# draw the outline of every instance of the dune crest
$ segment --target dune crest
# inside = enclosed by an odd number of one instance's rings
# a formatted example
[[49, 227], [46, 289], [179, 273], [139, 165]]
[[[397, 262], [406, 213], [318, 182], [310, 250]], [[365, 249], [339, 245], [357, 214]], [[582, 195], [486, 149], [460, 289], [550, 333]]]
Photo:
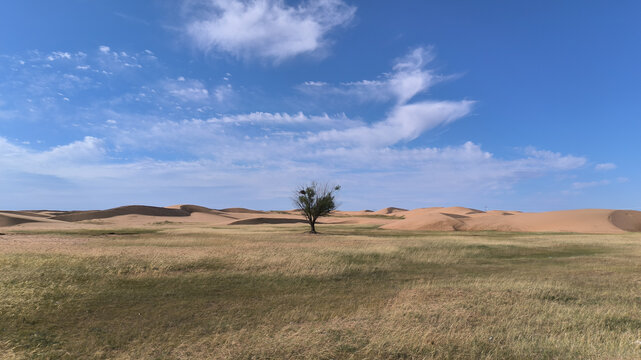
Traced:
[[384, 208], [374, 212], [376, 214], [386, 215], [391, 214], [399, 213], [409, 211], [406, 209], [394, 207], [387, 207], [385, 208]]
[[303, 223], [307, 223], [307, 221], [303, 219], [292, 218], [274, 217], [258, 217], [256, 218], [252, 218], [237, 220], [233, 222], [229, 223], [229, 225], [249, 225], [270, 224], [282, 224]]
[[525, 213], [514, 211], [491, 211], [485, 212], [473, 209], [458, 207], [451, 207], [447, 208], [430, 208], [410, 210], [404, 214], [405, 219], [381, 226], [385, 229], [443, 231], [451, 230], [462, 231], [504, 231], [527, 232], [567, 232], [590, 233], [620, 233], [630, 231], [641, 231], [641, 212], [629, 210], [587, 209], [558, 211], [535, 213]]
[[35, 217], [30, 217], [13, 213], [0, 213], [0, 227], [11, 226], [26, 223], [37, 222], [41, 222], [42, 219]]
[[160, 207], [137, 205], [130, 205], [104, 210], [81, 211], [71, 212], [65, 214], [52, 217], [52, 219], [72, 222], [88, 220], [92, 220], [108, 218], [125, 215], [138, 215], [153, 216], [170, 217], [189, 216], [190, 213], [181, 209], [175, 209]]
[[641, 212], [637, 211], [627, 210], [615, 210], [609, 215], [609, 219], [612, 224], [617, 227], [625, 231], [634, 232], [641, 232]]
[[237, 208], [229, 208], [221, 209], [220, 211], [228, 213], [241, 213], [258, 214], [262, 214], [266, 213], [264, 211], [254, 210], [245, 208], [241, 208], [239, 207]]
[[[632, 210], [587, 209], [529, 213], [517, 211], [499, 210], [483, 211], [471, 208], [454, 206], [455, 207], [432, 207], [409, 210], [393, 207], [389, 207], [372, 212], [367, 210], [355, 211], [334, 211], [331, 216], [322, 218], [322, 224], [374, 225], [384, 229], [426, 231], [490, 231], [545, 232], [608, 233], [641, 232], [641, 212]], [[137, 205], [125, 206], [104, 210], [80, 211], [56, 211], [48, 210], [8, 211], [0, 212], [0, 227], [57, 228], [72, 227], [101, 226], [122, 227], [167, 225], [179, 223], [223, 226], [230, 225], [251, 225], [270, 224], [275, 225], [304, 224], [305, 220], [299, 211], [261, 211], [242, 208], [229, 208], [218, 210], [198, 205], [184, 204], [162, 207]]]

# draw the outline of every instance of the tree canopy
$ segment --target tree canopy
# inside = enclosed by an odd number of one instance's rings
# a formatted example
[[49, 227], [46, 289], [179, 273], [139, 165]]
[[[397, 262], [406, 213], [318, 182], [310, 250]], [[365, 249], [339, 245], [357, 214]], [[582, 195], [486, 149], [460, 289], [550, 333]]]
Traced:
[[293, 197], [293, 202], [297, 209], [302, 212], [310, 226], [310, 233], [317, 233], [315, 229], [315, 225], [318, 218], [329, 214], [329, 213], [337, 208], [337, 204], [335, 200], [335, 193], [340, 190], [340, 185], [330, 186], [328, 184], [320, 185], [314, 181], [310, 185], [300, 186], [296, 191]]

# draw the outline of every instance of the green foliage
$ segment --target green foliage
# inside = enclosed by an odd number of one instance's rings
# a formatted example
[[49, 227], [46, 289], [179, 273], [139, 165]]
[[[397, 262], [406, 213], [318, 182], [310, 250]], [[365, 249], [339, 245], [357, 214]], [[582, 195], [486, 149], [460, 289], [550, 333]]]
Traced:
[[310, 185], [299, 187], [293, 197], [293, 202], [297, 209], [301, 211], [307, 220], [311, 228], [310, 233], [316, 233], [315, 226], [316, 222], [319, 217], [328, 215], [332, 211], [336, 209], [337, 205], [335, 201], [335, 193], [340, 190], [340, 186], [338, 185], [331, 187], [328, 184], [320, 185], [313, 181]]

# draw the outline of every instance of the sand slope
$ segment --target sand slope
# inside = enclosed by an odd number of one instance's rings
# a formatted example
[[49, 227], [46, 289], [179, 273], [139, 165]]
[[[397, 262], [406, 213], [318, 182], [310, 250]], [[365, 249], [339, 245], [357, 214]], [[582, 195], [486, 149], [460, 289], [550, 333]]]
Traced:
[[374, 212], [374, 214], [379, 214], [384, 215], [402, 213], [403, 213], [409, 210], [406, 209], [394, 207], [387, 207], [385, 208], [384, 208]]
[[261, 214], [265, 213], [264, 211], [254, 210], [243, 208], [224, 208], [226, 209], [221, 209], [220, 211], [228, 213], [240, 213], [257, 214]]
[[292, 218], [274, 217], [257, 217], [255, 218], [251, 218], [233, 221], [228, 225], [248, 225], [271, 224], [282, 224], [303, 223], [307, 223], [307, 221], [303, 219]]
[[84, 211], [70, 212], [66, 214], [54, 216], [52, 219], [64, 221], [69, 221], [73, 222], [78, 221], [102, 219], [125, 215], [137, 215], [169, 217], [178, 216], [189, 216], [190, 213], [181, 209], [174, 209], [159, 207], [136, 205], [132, 205], [130, 206], [124, 206], [106, 210]]
[[[436, 207], [407, 210], [399, 208], [389, 207], [374, 212], [366, 210], [358, 211], [336, 211], [330, 216], [319, 219], [321, 224], [334, 224], [373, 225], [385, 229], [431, 231], [490, 231], [545, 232], [610, 233], [621, 233], [631, 231], [641, 231], [641, 212], [629, 210], [588, 209], [532, 213], [525, 213], [517, 211], [493, 210], [487, 212], [465, 207]], [[163, 207], [133, 205], [104, 210], [84, 211], [53, 211], [49, 210], [11, 211], [0, 212], [0, 227], [38, 228], [39, 229], [101, 227], [138, 227], [180, 224], [200, 224], [220, 226], [232, 225], [289, 224], [304, 224], [305, 220], [301, 214], [295, 211], [260, 211], [241, 208], [230, 208], [218, 210], [196, 205], [178, 205]]]
[[44, 221], [39, 217], [32, 217], [19, 214], [16, 212], [4, 212], [0, 214], [0, 226], [4, 227], [5, 226], [12, 226], [25, 223], [38, 222]]
[[404, 213], [405, 219], [384, 225], [380, 228], [388, 229], [409, 230], [447, 231], [453, 230], [462, 231], [485, 231], [489, 230], [498, 231], [534, 232], [568, 232], [591, 233], [619, 233], [629, 231], [641, 231], [641, 212], [628, 210], [588, 209], [559, 211], [536, 213], [525, 213], [514, 211], [491, 211], [485, 212], [473, 209], [457, 207], [449, 208], [429, 208], [412, 210]]
[[626, 231], [641, 232], [641, 212], [637, 211], [625, 210], [617, 210], [610, 213], [609, 218], [610, 222], [616, 227]]

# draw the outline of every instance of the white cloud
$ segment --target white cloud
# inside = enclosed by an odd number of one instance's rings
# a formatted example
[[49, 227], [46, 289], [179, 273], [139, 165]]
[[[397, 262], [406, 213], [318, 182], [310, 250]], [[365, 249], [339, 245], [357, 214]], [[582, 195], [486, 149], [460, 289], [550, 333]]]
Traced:
[[[205, 187], [222, 187], [224, 192], [212, 190], [217, 202], [211, 206], [237, 205], [258, 199], [269, 199], [269, 207], [284, 208], [287, 202], [274, 202], [275, 198], [286, 199], [292, 187], [308, 178], [331, 179], [345, 185], [351, 206], [371, 204], [371, 196], [379, 197], [377, 205], [385, 206], [394, 201], [413, 206], [424, 206], [440, 202], [469, 202], [481, 197], [505, 191], [523, 179], [538, 177], [552, 172], [572, 170], [584, 163], [585, 159], [559, 155], [544, 151], [533, 151], [531, 156], [514, 160], [498, 159], [473, 142], [442, 148], [391, 149], [339, 148], [324, 146], [317, 150], [299, 142], [273, 138], [258, 141], [254, 138], [244, 139], [246, 134], [220, 136], [220, 129], [202, 135], [203, 126], [210, 126], [205, 122], [180, 122], [144, 130], [132, 135], [141, 139], [151, 131], [150, 138], [161, 140], [174, 139], [177, 143], [170, 141], [155, 145], [164, 149], [168, 143], [183, 150], [185, 144], [192, 143], [192, 150], [211, 141], [211, 146], [199, 155], [198, 159], [189, 161], [167, 161], [140, 159], [114, 163], [106, 155], [104, 141], [91, 137], [66, 145], [39, 152], [0, 139], [0, 162], [5, 174], [14, 172], [53, 177], [77, 184], [69, 188], [70, 193], [113, 193], [119, 196], [99, 199], [114, 206], [133, 202], [154, 203], [159, 200], [144, 195], [157, 193], [176, 194], [175, 201], [187, 201], [197, 193], [200, 197]], [[54, 182], [46, 179], [46, 185], [38, 185], [41, 192]], [[599, 185], [577, 183], [575, 189]], [[200, 126], [201, 137], [194, 137], [195, 129]], [[7, 177], [0, 176], [0, 184]]]
[[0, 138], [0, 165], [7, 171], [19, 171], [29, 173], [45, 175], [52, 175], [72, 179], [77, 176], [81, 176], [83, 178], [92, 177], [92, 174], [82, 174], [81, 168], [85, 165], [92, 164], [96, 164], [102, 161], [106, 152], [103, 140], [91, 136], [87, 136], [82, 140], [73, 142], [69, 144], [57, 146], [45, 151], [34, 151], [27, 148], [16, 145], [4, 138]]
[[[306, 123], [309, 125], [321, 123], [329, 124], [334, 122], [335, 120], [326, 114], [319, 116], [308, 116], [300, 112], [295, 114], [281, 113], [253, 112], [253, 113], [233, 115], [223, 116], [209, 119], [208, 122], [213, 123], [242, 123], [263, 124], [267, 123], [278, 124], [302, 124]], [[339, 119], [345, 119], [344, 115]]]
[[389, 86], [392, 91], [398, 98], [398, 102], [402, 104], [413, 98], [417, 94], [427, 89], [434, 81], [431, 71], [424, 70], [425, 65], [433, 59], [432, 49], [420, 47], [413, 50], [406, 56], [398, 60], [394, 66], [395, 73], [389, 78]]
[[55, 147], [50, 150], [48, 150], [34, 156], [45, 162], [55, 162], [83, 160], [96, 160], [100, 158], [104, 155], [105, 151], [102, 140], [91, 136], [86, 136], [83, 140], [74, 142], [69, 144]]
[[308, 81], [304, 82], [304, 85], [309, 86], [322, 86], [329, 85], [325, 82], [317, 81]]
[[440, 125], [449, 123], [466, 115], [470, 112], [473, 102], [469, 101], [449, 102], [445, 101], [437, 102], [426, 101], [412, 104], [401, 105], [394, 108], [386, 119], [372, 125], [356, 127], [343, 130], [328, 130], [312, 136], [307, 140], [311, 142], [334, 142], [346, 145], [357, 145], [371, 147], [390, 146], [402, 141], [412, 141], [426, 131]]
[[52, 55], [47, 56], [47, 60], [52, 61], [54, 61], [60, 59], [67, 59], [67, 60], [71, 59], [72, 55], [70, 53], [66, 52], [60, 52], [56, 51], [51, 54]]
[[353, 17], [356, 9], [340, 0], [321, 0], [307, 1], [297, 6], [289, 6], [282, 0], [207, 0], [199, 3], [205, 5], [205, 12], [199, 6], [197, 18], [186, 25], [186, 32], [200, 49], [207, 51], [223, 51], [242, 58], [257, 57], [278, 62], [301, 54], [313, 52], [325, 46], [327, 33], [338, 26], [349, 23]]
[[362, 101], [367, 101], [371, 100], [380, 101], [395, 100], [397, 104], [401, 105], [406, 103], [418, 94], [423, 92], [447, 77], [435, 75], [432, 70], [425, 67], [434, 59], [433, 50], [429, 47], [417, 47], [404, 56], [395, 61], [392, 72], [383, 74], [376, 80], [364, 80], [345, 82], [337, 86], [333, 86], [321, 81], [306, 81], [298, 88], [313, 95], [325, 94], [354, 97]]
[[164, 85], [167, 92], [173, 96], [181, 100], [186, 101], [197, 102], [206, 100], [209, 98], [210, 94], [203, 83], [198, 80], [191, 79], [187, 80], [183, 77], [179, 77], [177, 81], [166, 81]]
[[417, 95], [427, 90], [432, 86], [447, 77], [434, 74], [433, 70], [426, 67], [434, 59], [433, 50], [429, 47], [417, 47], [401, 58], [396, 59], [391, 73], [385, 73], [375, 80], [364, 80], [344, 82], [339, 85], [333, 86], [321, 81], [306, 81], [298, 89], [313, 95], [328, 94], [354, 98], [364, 101], [384, 101], [393, 100], [399, 105], [405, 104]]
[[99, 66], [97, 66], [103, 70], [97, 70], [103, 73], [109, 75], [115, 72], [127, 69], [142, 69], [143, 67], [142, 62], [153, 62], [157, 60], [155, 56], [151, 55], [144, 51], [136, 54], [130, 54], [124, 51], [117, 51], [112, 49], [108, 46], [99, 46], [99, 56], [98, 60]]
[[[366, 80], [343, 84], [344, 88], [334, 88], [334, 91], [359, 94], [358, 96], [383, 99], [391, 97], [396, 99], [396, 103], [385, 119], [370, 125], [365, 125], [342, 130], [332, 129], [310, 136], [309, 141], [314, 143], [321, 142], [335, 142], [342, 145], [375, 147], [390, 146], [402, 141], [407, 142], [415, 139], [425, 132], [437, 126], [446, 124], [456, 120], [468, 114], [472, 108], [474, 101], [425, 101], [409, 103], [411, 99], [431, 86], [435, 82], [431, 71], [424, 68], [433, 58], [431, 48], [418, 47], [409, 52], [406, 56], [397, 59], [393, 67], [394, 72], [386, 76], [384, 80]], [[317, 86], [305, 83], [308, 86]]]
[[617, 168], [616, 164], [612, 163], [601, 163], [595, 165], [595, 170], [600, 171], [606, 171], [613, 170]]
[[583, 189], [600, 186], [609, 185], [611, 182], [608, 180], [599, 180], [601, 181], [580, 182], [576, 182], [572, 183], [572, 188], [578, 190]]
[[[268, 207], [285, 208], [291, 187], [313, 178], [333, 180], [345, 185], [345, 206], [386, 206], [394, 202], [410, 207], [442, 203], [470, 203], [480, 196], [495, 198], [523, 180], [540, 177], [544, 181], [564, 181], [563, 186], [572, 186], [570, 181], [547, 175], [572, 171], [585, 165], [586, 158], [529, 148], [507, 158], [493, 154], [471, 140], [450, 146], [426, 147], [410, 142], [436, 127], [448, 124], [471, 113], [474, 101], [446, 101], [415, 99], [439, 79], [427, 67], [432, 56], [429, 49], [417, 48], [395, 61], [391, 72], [378, 78], [333, 86], [319, 81], [306, 83], [307, 87], [338, 89], [347, 95], [361, 90], [364, 95], [388, 101], [389, 110], [378, 119], [351, 118], [342, 113], [274, 112], [224, 113], [225, 103], [241, 98], [227, 82], [208, 84], [204, 81], [182, 77], [169, 79], [167, 72], [151, 76], [128, 76], [123, 62], [136, 64], [150, 54], [118, 51], [95, 52], [82, 58], [72, 55], [71, 64], [66, 61], [52, 62], [53, 70], [25, 70], [17, 74], [22, 83], [18, 86], [0, 82], [0, 92], [21, 95], [14, 98], [33, 101], [31, 106], [39, 111], [29, 121], [73, 122], [72, 132], [81, 131], [96, 135], [64, 145], [36, 151], [40, 146], [0, 138], [0, 185], [43, 196], [32, 196], [35, 208], [47, 205], [39, 202], [47, 195], [55, 207], [62, 200], [95, 207], [128, 203], [181, 202], [202, 202], [200, 195], [208, 191], [216, 196], [211, 206], [255, 204], [256, 199], [264, 199]], [[106, 80], [98, 71], [112, 70], [113, 81], [127, 80], [126, 93], [98, 98], [81, 96], [83, 89], [100, 86]], [[3, 99], [3, 111], [12, 111], [13, 98]], [[145, 66], [141, 75], [147, 75], [164, 67]], [[77, 106], [60, 105], [64, 97], [70, 98]], [[54, 187], [60, 184], [69, 184], [65, 195]], [[45, 179], [29, 188], [22, 186], [41, 177]], [[45, 53], [37, 58], [40, 63], [47, 62]], [[104, 202], [89, 202], [92, 194]], [[4, 202], [10, 194], [0, 194], [0, 202]], [[24, 200], [15, 198], [13, 204], [24, 204]], [[0, 112], [0, 118], [14, 115]], [[164, 156], [179, 160], [166, 162]], [[167, 194], [158, 201], [157, 193]]]
[[219, 103], [227, 103], [232, 100], [235, 94], [232, 85], [228, 83], [219, 85], [215, 87], [210, 91], [202, 81], [194, 79], [188, 79], [182, 76], [181, 76], [174, 80], [166, 80], [161, 83], [161, 86], [167, 94], [174, 98], [187, 103], [193, 102], [202, 103], [206, 103], [210, 101], [215, 101]]
[[568, 155], [562, 155], [561, 153], [553, 152], [545, 150], [539, 150], [533, 147], [529, 147], [525, 149], [526, 156], [527, 154], [530, 159], [534, 159], [541, 160], [545, 161], [548, 167], [560, 170], [572, 169], [576, 168], [581, 167], [585, 164], [587, 160], [585, 158]]
[[233, 96], [234, 92], [231, 85], [227, 84], [228, 85], [221, 85], [215, 88], [214, 92], [214, 96], [218, 102], [223, 102], [227, 101]]

